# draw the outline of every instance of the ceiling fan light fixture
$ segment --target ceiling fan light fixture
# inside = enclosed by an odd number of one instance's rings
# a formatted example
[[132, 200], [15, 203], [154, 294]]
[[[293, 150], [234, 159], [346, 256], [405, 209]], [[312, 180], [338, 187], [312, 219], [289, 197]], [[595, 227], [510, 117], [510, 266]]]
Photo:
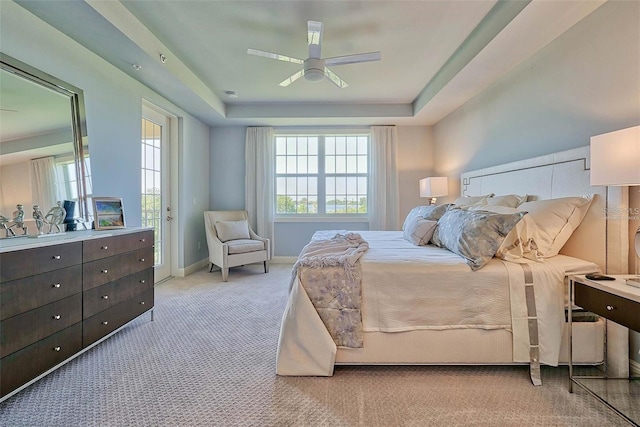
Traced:
[[311, 81], [319, 81], [324, 79], [324, 73], [325, 65], [323, 60], [319, 59], [312, 58], [308, 58], [304, 63], [304, 79]]

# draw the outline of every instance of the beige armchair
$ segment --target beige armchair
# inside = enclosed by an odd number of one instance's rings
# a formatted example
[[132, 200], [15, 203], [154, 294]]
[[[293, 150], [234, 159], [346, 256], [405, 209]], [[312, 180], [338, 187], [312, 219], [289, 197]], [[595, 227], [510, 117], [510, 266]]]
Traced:
[[248, 222], [248, 216], [246, 211], [204, 211], [206, 235], [209, 253], [209, 260], [211, 264], [210, 273], [215, 265], [221, 268], [223, 282], [228, 280], [229, 268], [263, 261], [265, 273], [269, 272], [269, 262], [271, 255], [269, 239], [263, 238], [254, 233]]

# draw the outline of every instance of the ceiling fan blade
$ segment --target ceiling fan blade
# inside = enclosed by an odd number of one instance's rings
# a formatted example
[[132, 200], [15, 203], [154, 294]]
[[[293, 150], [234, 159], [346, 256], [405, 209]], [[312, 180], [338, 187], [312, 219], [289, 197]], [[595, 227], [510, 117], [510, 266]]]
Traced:
[[333, 83], [340, 88], [345, 88], [349, 86], [346, 82], [339, 77], [327, 67], [325, 67], [324, 72], [325, 76]]
[[302, 69], [292, 75], [291, 76], [280, 83], [279, 84], [280, 86], [285, 87], [289, 85], [304, 75], [304, 69]]
[[248, 48], [247, 53], [251, 55], [260, 56], [277, 60], [299, 64], [303, 64], [304, 60], [292, 57], [287, 56], [259, 50]]
[[320, 59], [321, 57], [321, 48], [323, 28], [323, 23], [316, 21], [308, 21], [308, 36], [309, 54], [309, 58]]
[[325, 64], [328, 66], [332, 66], [349, 64], [354, 63], [369, 62], [381, 60], [381, 56], [380, 52], [369, 52], [371, 53], [366, 53], [349, 55], [329, 58], [325, 59]]

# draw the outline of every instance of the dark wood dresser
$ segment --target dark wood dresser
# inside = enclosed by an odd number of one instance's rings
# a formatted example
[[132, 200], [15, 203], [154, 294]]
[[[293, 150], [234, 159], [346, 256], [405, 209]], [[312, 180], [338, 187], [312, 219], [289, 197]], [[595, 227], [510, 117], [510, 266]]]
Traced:
[[153, 230], [140, 228], [108, 231], [70, 232], [60, 236], [37, 239], [21, 238], [0, 247], [0, 401], [7, 398], [45, 373], [85, 351], [140, 315], [154, 308]]

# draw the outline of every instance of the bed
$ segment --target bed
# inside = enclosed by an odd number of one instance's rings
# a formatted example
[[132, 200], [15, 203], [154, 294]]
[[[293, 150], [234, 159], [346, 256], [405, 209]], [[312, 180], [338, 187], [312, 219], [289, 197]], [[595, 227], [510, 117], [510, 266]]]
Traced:
[[[628, 201], [622, 189], [589, 186], [589, 147], [570, 150], [461, 174], [462, 195], [527, 195], [530, 200], [547, 200], [591, 194], [592, 198], [579, 223], [558, 254], [541, 262], [514, 262], [493, 258], [476, 271], [471, 271], [466, 259], [443, 248], [414, 245], [403, 238], [403, 232], [359, 232], [368, 247], [359, 258], [361, 270], [361, 345], [338, 345], [325, 326], [297, 274], [293, 275], [288, 303], [283, 318], [278, 345], [277, 370], [278, 375], [331, 376], [335, 365], [420, 364], [529, 364], [533, 384], [540, 384], [539, 364], [556, 365], [567, 361], [568, 352], [565, 323], [566, 276], [594, 271], [625, 272], [628, 253], [626, 222], [604, 215], [609, 208], [623, 209]], [[602, 364], [605, 352], [603, 346], [604, 321], [574, 323], [574, 361], [587, 364]], [[323, 240], [331, 235], [316, 233], [314, 240]]]

